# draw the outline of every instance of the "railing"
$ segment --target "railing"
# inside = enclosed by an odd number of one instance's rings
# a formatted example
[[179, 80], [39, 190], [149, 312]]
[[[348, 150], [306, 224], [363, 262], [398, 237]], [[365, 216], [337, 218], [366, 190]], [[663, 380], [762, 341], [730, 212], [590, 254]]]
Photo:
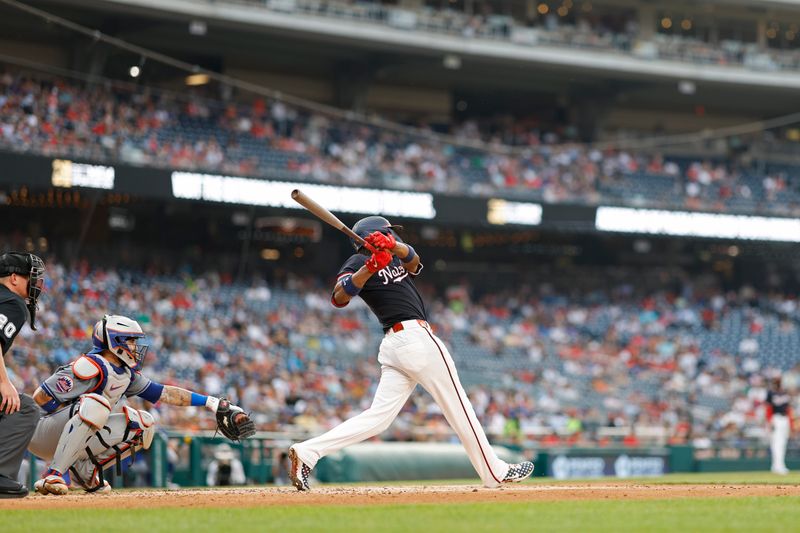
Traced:
[[226, 3], [260, 7], [279, 13], [296, 14], [388, 26], [399, 30], [416, 31], [466, 38], [512, 42], [522, 46], [546, 45], [572, 48], [602, 50], [648, 59], [673, 60], [697, 64], [732, 65], [756, 71], [800, 71], [800, 52], [764, 48], [752, 43], [733, 41], [715, 44], [681, 36], [657, 35], [646, 41], [634, 34], [604, 32], [570, 26], [528, 28], [520, 25], [512, 17], [500, 15], [477, 17], [452, 10], [437, 10], [429, 8], [413, 10], [368, 3], [349, 3], [319, 0], [205, 0], [214, 4]]

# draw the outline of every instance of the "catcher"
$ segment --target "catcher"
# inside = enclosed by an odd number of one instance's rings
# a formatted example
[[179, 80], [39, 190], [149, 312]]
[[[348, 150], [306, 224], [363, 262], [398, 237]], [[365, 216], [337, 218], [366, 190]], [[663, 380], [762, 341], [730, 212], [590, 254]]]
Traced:
[[113, 464], [121, 474], [123, 460], [129, 458], [134, 462], [137, 451], [150, 447], [155, 431], [155, 419], [150, 413], [124, 405], [120, 413], [111, 414], [121, 397], [138, 396], [152, 403], [161, 402], [178, 406], [204, 406], [215, 414], [219, 430], [232, 441], [247, 438], [255, 433], [254, 423], [243, 410], [224, 399], [206, 396], [177, 387], [162, 385], [143, 376], [140, 371], [148, 347], [138, 343], [145, 335], [138, 322], [123, 316], [107, 315], [95, 325], [92, 339], [94, 348], [71, 363], [60, 368], [40, 385], [33, 397], [46, 414], [39, 422], [29, 447], [33, 454], [50, 462], [50, 468], [34, 486], [37, 493], [63, 495], [71, 489], [108, 492], [112, 489], [102, 473]]

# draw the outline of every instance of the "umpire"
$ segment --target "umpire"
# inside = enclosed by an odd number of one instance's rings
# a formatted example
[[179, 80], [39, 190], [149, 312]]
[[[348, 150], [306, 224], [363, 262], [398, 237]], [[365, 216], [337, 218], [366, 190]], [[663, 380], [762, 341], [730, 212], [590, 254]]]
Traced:
[[28, 488], [16, 481], [23, 456], [32, 437], [40, 416], [39, 408], [32, 398], [26, 394], [20, 395], [10, 380], [5, 367], [4, 357], [9, 351], [17, 334], [28, 318], [32, 330], [36, 331], [35, 320], [37, 300], [41, 292], [44, 279], [44, 263], [37, 255], [18, 252], [9, 252], [0, 256], [0, 498], [18, 498], [27, 496]]

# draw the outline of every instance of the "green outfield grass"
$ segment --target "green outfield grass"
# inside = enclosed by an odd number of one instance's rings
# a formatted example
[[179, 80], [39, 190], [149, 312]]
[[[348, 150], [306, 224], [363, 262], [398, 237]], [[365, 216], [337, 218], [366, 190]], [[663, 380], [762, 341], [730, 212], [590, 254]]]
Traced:
[[794, 531], [800, 523], [800, 497], [721, 499], [686, 499], [647, 501], [598, 501], [544, 502], [517, 504], [465, 504], [346, 507], [273, 507], [228, 509], [186, 508], [143, 510], [100, 510], [4, 511], [0, 516], [3, 532], [59, 531], [71, 530], [113, 532], [197, 532], [250, 533], [264, 531], [297, 532], [303, 531], [360, 532], [416, 532], [551, 531], [599, 532], [640, 531], [654, 532], [721, 531]]
[[[214, 508], [178, 508], [85, 510], [0, 510], [0, 532], [63, 531], [139, 532], [147, 533], [210, 532], [233, 533], [323, 531], [354, 533], [365, 532], [420, 532], [545, 531], [608, 532], [641, 531], [645, 532], [794, 531], [800, 527], [800, 496], [717, 498], [683, 498], [656, 500], [626, 500], [616, 499], [515, 503], [476, 503], [346, 506], [280, 506], [224, 509]], [[747, 473], [681, 474], [627, 481], [666, 484], [700, 483], [800, 485], [800, 473], [782, 477], [759, 472]], [[423, 485], [454, 484], [443, 482], [399, 482], [362, 485]], [[546, 479], [536, 479], [530, 483], [573, 484], [583, 481], [574, 480], [557, 482]], [[597, 484], [622, 481], [612, 478], [591, 480]], [[468, 484], [476, 484], [476, 480], [466, 480]], [[121, 502], [108, 500], [115, 506]]]

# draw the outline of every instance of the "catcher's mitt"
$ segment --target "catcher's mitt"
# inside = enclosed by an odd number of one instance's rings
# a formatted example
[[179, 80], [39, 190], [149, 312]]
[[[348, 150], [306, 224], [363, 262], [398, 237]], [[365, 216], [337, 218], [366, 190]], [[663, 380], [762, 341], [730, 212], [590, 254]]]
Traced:
[[255, 425], [251, 418], [239, 407], [232, 404], [225, 398], [221, 398], [216, 413], [216, 418], [218, 429], [224, 436], [233, 441], [251, 437], [255, 432]]

